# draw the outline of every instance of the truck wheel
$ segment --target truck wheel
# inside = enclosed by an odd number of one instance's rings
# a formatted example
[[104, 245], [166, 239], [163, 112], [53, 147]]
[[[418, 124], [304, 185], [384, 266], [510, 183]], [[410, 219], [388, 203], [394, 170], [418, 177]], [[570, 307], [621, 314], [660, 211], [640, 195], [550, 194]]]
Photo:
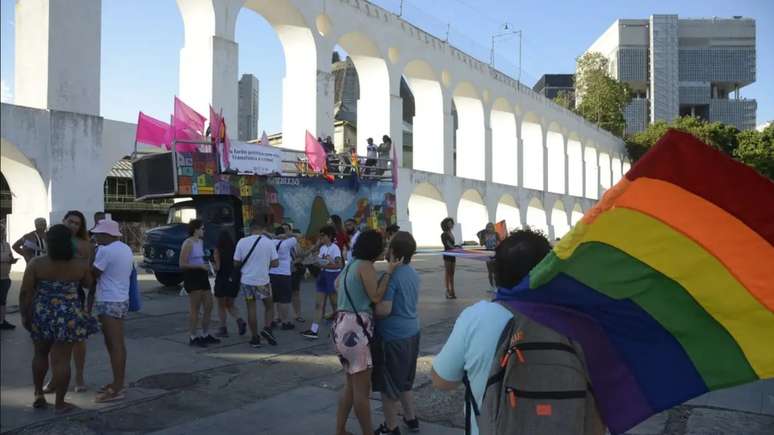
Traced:
[[155, 276], [158, 281], [163, 285], [169, 287], [173, 287], [179, 285], [183, 279], [182, 274], [178, 273], [162, 272], [154, 272]]

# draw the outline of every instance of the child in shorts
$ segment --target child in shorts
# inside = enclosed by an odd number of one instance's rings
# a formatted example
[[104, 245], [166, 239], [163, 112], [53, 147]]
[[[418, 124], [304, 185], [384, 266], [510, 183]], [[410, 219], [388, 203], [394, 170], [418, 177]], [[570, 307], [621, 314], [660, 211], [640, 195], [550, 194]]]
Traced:
[[320, 229], [320, 247], [318, 257], [321, 270], [316, 282], [316, 291], [317, 291], [315, 308], [318, 313], [319, 323], [313, 322], [309, 330], [302, 332], [302, 335], [308, 338], [318, 338], [319, 324], [326, 320], [325, 311], [326, 303], [330, 303], [332, 312], [329, 317], [332, 317], [335, 313], [337, 305], [337, 296], [335, 282], [343, 266], [343, 261], [341, 251], [334, 241], [336, 232], [333, 226], [326, 226]]

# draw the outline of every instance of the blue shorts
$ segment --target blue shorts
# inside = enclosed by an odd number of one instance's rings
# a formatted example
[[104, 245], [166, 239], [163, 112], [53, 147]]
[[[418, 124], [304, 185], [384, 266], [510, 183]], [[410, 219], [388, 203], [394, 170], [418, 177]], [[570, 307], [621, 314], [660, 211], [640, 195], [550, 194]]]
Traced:
[[318, 277], [316, 283], [316, 291], [326, 294], [336, 293], [335, 283], [336, 279], [341, 271], [331, 271], [323, 270]]

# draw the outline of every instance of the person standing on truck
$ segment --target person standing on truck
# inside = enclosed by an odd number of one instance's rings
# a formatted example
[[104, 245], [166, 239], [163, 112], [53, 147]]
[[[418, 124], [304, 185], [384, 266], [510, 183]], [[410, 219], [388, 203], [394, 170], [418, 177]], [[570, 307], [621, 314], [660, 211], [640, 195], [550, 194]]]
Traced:
[[[318, 314], [318, 319], [321, 324], [326, 319], [325, 314], [325, 310], [326, 302], [330, 301], [332, 311], [331, 318], [334, 316], [337, 309], [337, 296], [335, 282], [343, 266], [343, 259], [341, 251], [337, 245], [333, 242], [336, 234], [336, 232], [333, 226], [328, 225], [320, 228], [320, 245], [318, 257], [320, 267], [322, 270], [317, 280], [316, 287], [317, 292], [315, 308]], [[302, 332], [303, 337], [318, 339], [319, 323], [313, 322], [309, 330]]]
[[368, 137], [367, 140], [367, 157], [365, 166], [364, 174], [374, 174], [377, 161], [378, 153], [378, 146], [373, 142], [373, 138]]
[[269, 270], [273, 301], [279, 316], [279, 323], [282, 330], [291, 330], [295, 328], [294, 323], [290, 321], [289, 314], [289, 310], [292, 299], [292, 269], [297, 243], [296, 238], [286, 232], [285, 226], [278, 226], [275, 231], [275, 237], [274, 241], [279, 259], [278, 267], [274, 267]]
[[222, 230], [219, 235], [218, 241], [213, 255], [214, 267], [216, 273], [214, 294], [217, 300], [219, 317], [221, 325], [217, 334], [218, 337], [228, 337], [227, 322], [227, 313], [230, 313], [236, 321], [239, 335], [245, 335], [247, 327], [246, 322], [240, 317], [240, 313], [234, 302], [239, 290], [239, 283], [232, 280], [233, 266], [233, 256], [235, 249], [235, 245], [230, 233], [226, 230]]
[[[263, 214], [255, 217], [250, 224], [251, 234], [239, 240], [234, 253], [234, 267], [241, 272], [240, 289], [245, 299], [248, 313], [248, 323], [252, 336], [250, 343], [252, 347], [257, 348], [261, 346], [260, 336], [264, 337], [271, 345], [276, 345], [277, 341], [272, 332], [271, 325], [273, 308], [272, 293], [269, 274], [269, 269], [279, 265], [279, 258], [273, 241], [263, 235], [268, 222], [268, 215]], [[259, 336], [257, 324], [256, 300], [262, 300], [264, 305], [264, 327]]]
[[[205, 347], [210, 344], [217, 344], [221, 341], [208, 333], [213, 305], [209, 276], [209, 264], [205, 256], [203, 242], [204, 229], [203, 222], [199, 219], [192, 219], [188, 224], [188, 230], [189, 236], [182, 244], [179, 260], [179, 265], [183, 273], [184, 286], [189, 296], [189, 346]], [[198, 329], [200, 308], [203, 312], [201, 320], [201, 330]]]

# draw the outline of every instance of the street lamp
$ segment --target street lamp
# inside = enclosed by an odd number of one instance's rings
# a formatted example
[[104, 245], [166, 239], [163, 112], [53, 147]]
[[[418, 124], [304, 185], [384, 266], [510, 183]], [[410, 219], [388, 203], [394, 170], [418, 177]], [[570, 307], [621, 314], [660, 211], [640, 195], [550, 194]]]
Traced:
[[519, 47], [518, 66], [517, 79], [520, 83], [521, 72], [522, 68], [522, 30], [512, 30], [510, 24], [506, 23], [503, 26], [503, 31], [492, 35], [490, 55], [490, 66], [495, 67], [495, 41], [502, 38], [513, 35], [518, 35], [519, 39]]

